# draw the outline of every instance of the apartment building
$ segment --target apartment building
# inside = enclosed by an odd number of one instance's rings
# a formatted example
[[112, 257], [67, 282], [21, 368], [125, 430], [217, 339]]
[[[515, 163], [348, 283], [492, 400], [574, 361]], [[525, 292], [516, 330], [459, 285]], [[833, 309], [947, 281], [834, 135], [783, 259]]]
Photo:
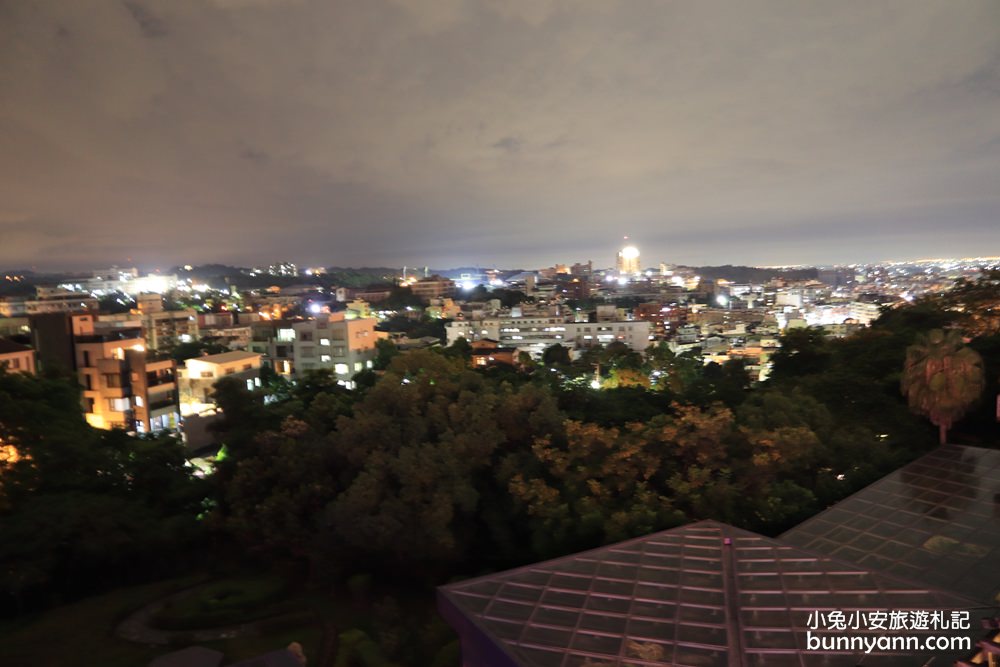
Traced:
[[354, 374], [372, 366], [376, 353], [376, 341], [389, 335], [375, 330], [376, 320], [372, 318], [349, 318], [343, 311], [321, 316], [315, 319], [292, 324], [294, 335], [293, 356], [295, 373], [300, 374], [311, 370], [328, 369], [333, 371], [339, 379], [347, 382]]
[[86, 418], [91, 425], [100, 428], [122, 428], [140, 433], [147, 433], [176, 427], [179, 416], [178, 400], [174, 361], [170, 358], [154, 356], [146, 351], [145, 341], [140, 321], [99, 323], [90, 313], [71, 316], [75, 365], [80, 382], [84, 389], [83, 398]]
[[516, 310], [510, 313], [479, 319], [457, 320], [446, 325], [449, 346], [460, 337], [472, 342], [488, 339], [496, 341], [500, 346], [527, 352], [535, 358], [539, 358], [546, 348], [557, 343], [573, 348], [583, 349], [599, 345], [621, 342], [638, 352], [644, 351], [650, 343], [652, 323], [640, 320], [630, 321], [578, 322], [571, 321], [572, 316], [550, 313], [526, 313], [519, 316]]
[[18, 317], [78, 310], [95, 310], [98, 306], [98, 300], [87, 293], [56, 288], [38, 287], [36, 291], [36, 298], [32, 299], [25, 297], [10, 297], [0, 298], [0, 317]]
[[19, 372], [33, 374], [36, 372], [35, 356], [35, 351], [30, 347], [8, 339], [0, 338], [0, 368], [4, 369], [9, 372]]
[[294, 348], [296, 332], [293, 327], [293, 322], [285, 320], [262, 320], [250, 323], [251, 332], [248, 350], [261, 355], [263, 364], [268, 366], [278, 374], [286, 377], [294, 374]]
[[456, 290], [455, 281], [438, 275], [434, 275], [417, 281], [410, 286], [412, 293], [421, 299], [428, 300], [435, 298], [454, 296]]
[[93, 313], [73, 313], [32, 319], [33, 334], [41, 365], [53, 368], [61, 367], [75, 372], [83, 390], [82, 401], [87, 422], [97, 428], [121, 428], [139, 433], [148, 433], [177, 427], [179, 417], [178, 399], [174, 360], [167, 357], [160, 357], [147, 352], [141, 324], [139, 320], [100, 322]]
[[219, 354], [197, 357], [186, 360], [184, 368], [178, 370], [178, 383], [180, 391], [180, 407], [182, 415], [198, 414], [216, 406], [213, 397], [215, 383], [220, 379], [230, 377], [244, 382], [248, 391], [261, 387], [260, 375], [262, 354], [243, 351], [234, 351]]
[[102, 315], [100, 319], [105, 322], [117, 321], [122, 322], [138, 319], [141, 323], [147, 348], [156, 351], [169, 351], [179, 344], [193, 341], [199, 338], [198, 312], [192, 309], [165, 310], [162, 297], [158, 294], [142, 294], [137, 297], [137, 308], [130, 313], [109, 315]]

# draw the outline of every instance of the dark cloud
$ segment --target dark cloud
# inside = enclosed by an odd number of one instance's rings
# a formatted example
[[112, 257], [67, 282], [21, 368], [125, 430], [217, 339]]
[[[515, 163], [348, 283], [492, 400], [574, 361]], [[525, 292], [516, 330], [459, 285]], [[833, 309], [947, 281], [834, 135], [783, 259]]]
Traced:
[[492, 147], [500, 149], [509, 153], [515, 153], [519, 151], [522, 145], [522, 142], [518, 137], [508, 136], [498, 140]]
[[134, 0], [124, 0], [123, 4], [138, 26], [144, 36], [151, 38], [157, 38], [167, 36], [167, 30], [164, 22], [154, 15], [150, 10]]
[[[104, 264], [128, 256], [159, 265], [204, 261], [263, 262], [283, 256], [303, 263], [423, 265], [494, 264], [528, 266], [586, 259], [610, 265], [620, 236], [630, 233], [648, 261], [780, 263], [858, 261], [931, 255], [944, 245], [957, 254], [1000, 254], [1000, 82], [1000, 4], [993, 1], [905, 0], [881, 4], [542, 0], [240, 0], [98, 3], [48, 2], [0, 3], [0, 242], [0, 263]], [[58, 224], [57, 241], [30, 220]]]

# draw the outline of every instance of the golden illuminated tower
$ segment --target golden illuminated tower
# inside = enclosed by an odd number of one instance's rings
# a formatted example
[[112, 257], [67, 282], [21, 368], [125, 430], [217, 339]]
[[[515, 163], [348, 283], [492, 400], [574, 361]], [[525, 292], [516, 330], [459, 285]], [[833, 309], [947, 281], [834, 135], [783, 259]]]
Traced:
[[[640, 254], [637, 247], [631, 244], [627, 244], [620, 249], [617, 255], [617, 271], [620, 277], [635, 275], [641, 273], [640, 262]], [[627, 235], [624, 241], [628, 241]]]

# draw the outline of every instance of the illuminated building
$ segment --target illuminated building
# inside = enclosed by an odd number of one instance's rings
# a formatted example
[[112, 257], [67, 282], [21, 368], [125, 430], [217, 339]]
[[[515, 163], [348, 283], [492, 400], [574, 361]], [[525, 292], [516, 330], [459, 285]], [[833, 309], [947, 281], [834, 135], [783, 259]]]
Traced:
[[527, 352], [538, 359], [547, 347], [557, 343], [572, 348], [587, 348], [619, 342], [640, 353], [648, 347], [652, 324], [646, 321], [572, 322], [566, 316], [540, 313], [519, 315], [515, 313], [450, 322], [445, 326], [449, 345], [461, 336], [471, 343], [482, 340], [494, 340], [501, 346]]
[[0, 317], [8, 317], [29, 316], [49, 313], [68, 312], [76, 310], [95, 310], [98, 305], [98, 300], [88, 294], [57, 288], [37, 287], [35, 300], [24, 297], [7, 297], [0, 300]]
[[179, 370], [178, 374], [181, 412], [184, 416], [196, 414], [215, 407], [213, 398], [214, 386], [219, 379], [230, 377], [245, 383], [246, 389], [250, 391], [261, 387], [260, 372], [262, 355], [258, 353], [239, 351], [223, 353], [192, 358], [185, 361], [185, 367]]
[[621, 277], [635, 276], [641, 273], [640, 260], [640, 254], [638, 248], [633, 245], [627, 245], [620, 249], [617, 255], [617, 261], [616, 265], [618, 276]]
[[10, 340], [0, 338], [0, 368], [6, 369], [9, 372], [19, 372], [31, 374], [35, 374], [35, 352], [32, 348]]
[[119, 428], [140, 433], [147, 433], [177, 427], [179, 415], [175, 362], [168, 357], [158, 357], [147, 352], [141, 322], [135, 320], [123, 322], [99, 322], [92, 313], [77, 313], [69, 315], [55, 314], [32, 319], [32, 331], [41, 365], [48, 369], [61, 367], [75, 372], [83, 390], [82, 401], [87, 422], [97, 428]]
[[139, 319], [142, 325], [147, 349], [159, 351], [168, 351], [182, 343], [191, 342], [199, 338], [198, 312], [192, 309], [170, 311], [164, 310], [162, 297], [157, 293], [138, 295], [137, 300], [137, 309], [130, 314], [101, 315], [100, 321], [126, 321]]
[[424, 300], [428, 300], [433, 298], [454, 296], [456, 289], [455, 283], [453, 280], [437, 275], [417, 281], [410, 286], [412, 293], [416, 296]]
[[75, 365], [83, 392], [84, 410], [88, 423], [97, 428], [120, 428], [141, 433], [146, 433], [176, 427], [179, 413], [174, 361], [169, 358], [156, 358], [147, 354], [141, 326], [138, 322], [115, 323], [123, 326], [99, 326], [93, 315], [80, 314], [71, 316]]
[[353, 375], [372, 366], [376, 353], [376, 341], [388, 334], [375, 331], [376, 320], [372, 318], [348, 318], [344, 312], [318, 316], [315, 320], [293, 323], [293, 356], [295, 373], [299, 374], [310, 370], [327, 369], [333, 371], [338, 380], [347, 383]]

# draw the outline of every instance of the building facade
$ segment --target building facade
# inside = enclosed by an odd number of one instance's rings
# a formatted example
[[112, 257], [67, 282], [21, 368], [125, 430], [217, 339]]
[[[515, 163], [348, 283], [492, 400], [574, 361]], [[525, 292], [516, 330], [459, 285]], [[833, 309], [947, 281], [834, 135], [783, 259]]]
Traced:
[[375, 331], [376, 320], [372, 318], [348, 318], [345, 313], [340, 312], [293, 324], [294, 337], [293, 354], [294, 371], [297, 375], [313, 370], [332, 370], [339, 380], [346, 382], [356, 373], [372, 367], [376, 354], [376, 341], [388, 335], [384, 333]]
[[197, 414], [216, 407], [213, 396], [215, 383], [220, 379], [228, 377], [241, 381], [251, 391], [261, 387], [260, 375], [262, 355], [258, 353], [239, 351], [234, 351], [219, 354], [197, 357], [186, 360], [184, 368], [179, 370], [180, 407], [182, 415]]
[[36, 373], [35, 352], [31, 347], [6, 339], [0, 338], [0, 368], [4, 369], [8, 372], [18, 372], [32, 374]]

